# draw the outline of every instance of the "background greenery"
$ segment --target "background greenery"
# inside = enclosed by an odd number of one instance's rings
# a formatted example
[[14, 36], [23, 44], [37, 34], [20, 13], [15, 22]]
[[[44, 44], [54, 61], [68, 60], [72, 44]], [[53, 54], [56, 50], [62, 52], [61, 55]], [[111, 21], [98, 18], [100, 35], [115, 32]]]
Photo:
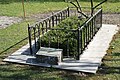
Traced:
[[[63, 1], [75, 1], [75, 0], [24, 0], [26, 3], [27, 1], [38, 1], [38, 2], [63, 2]], [[22, 0], [0, 0], [1, 3], [21, 2]], [[108, 0], [108, 2], [119, 2], [120, 0]], [[93, 0], [94, 2], [99, 2], [103, 0]], [[84, 1], [84, 2], [87, 1], [87, 2], [90, 2], [90, 0], [80, 0], [80, 1]], [[79, 1], [79, 0], [78, 0]]]
[[[61, 2], [43, 2], [45, 3], [37, 2], [31, 2], [27, 1], [26, 3], [25, 1], [25, 8], [26, 16], [29, 16], [35, 14], [47, 12], [51, 12], [56, 10], [60, 10], [66, 7], [68, 6], [66, 5], [73, 6], [69, 3]], [[8, 16], [13, 16], [22, 17], [23, 15], [22, 3], [20, 2], [13, 2], [15, 3], [5, 4], [0, 4], [0, 15], [5, 16], [3, 15]], [[112, 2], [107, 2], [102, 5], [103, 11], [105, 13], [109, 13], [107, 12], [112, 13], [120, 13], [120, 2], [110, 3]], [[81, 4], [83, 7], [87, 6], [85, 7], [90, 7], [90, 2], [81, 2]], [[98, 4], [98, 2], [94, 2], [94, 5]]]

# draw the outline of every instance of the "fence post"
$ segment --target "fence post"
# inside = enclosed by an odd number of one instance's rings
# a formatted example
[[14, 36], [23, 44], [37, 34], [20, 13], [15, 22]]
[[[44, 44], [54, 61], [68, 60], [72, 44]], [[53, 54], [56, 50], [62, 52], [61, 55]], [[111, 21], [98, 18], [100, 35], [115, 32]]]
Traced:
[[38, 41], [39, 39], [38, 44], [38, 49], [42, 48], [41, 47], [41, 43], [40, 32], [40, 24], [39, 22], [38, 31]]
[[70, 15], [70, 10], [69, 12], [70, 8], [69, 7], [67, 8], [68, 14], [68, 18]]
[[79, 27], [77, 31], [78, 33], [77, 44], [78, 44], [77, 49], [78, 51], [77, 58], [75, 59], [79, 60], [80, 48], [80, 29]]
[[94, 30], [93, 19], [92, 20], [92, 25], [91, 23], [92, 27], [92, 40], [94, 35]]
[[52, 17], [52, 27], [54, 27], [54, 14]]
[[32, 49], [31, 36], [31, 32], [29, 24], [28, 25], [28, 35], [29, 39], [30, 51], [31, 56], [33, 54]]
[[34, 32], [34, 36], [35, 46], [36, 49], [36, 27], [33, 28]]
[[56, 20], [56, 26], [58, 23], [58, 18], [56, 14], [55, 18], [56, 16], [55, 22]]
[[45, 20], [46, 32], [48, 31], [47, 27], [48, 28], [47, 20]]
[[102, 26], [102, 7], [101, 10], [101, 14], [100, 12], [101, 16], [101, 28]]
[[82, 28], [79, 33], [80, 33], [81, 37], [80, 35], [80, 44], [79, 42], [80, 46], [80, 50], [79, 55], [82, 54], [83, 50], [83, 45], [82, 47], [83, 43], [83, 39], [82, 34], [83, 36], [82, 30]]

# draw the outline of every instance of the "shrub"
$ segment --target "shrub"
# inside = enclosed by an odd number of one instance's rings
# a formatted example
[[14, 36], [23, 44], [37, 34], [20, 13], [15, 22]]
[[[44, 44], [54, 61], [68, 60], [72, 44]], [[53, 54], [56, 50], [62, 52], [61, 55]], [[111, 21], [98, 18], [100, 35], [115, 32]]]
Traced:
[[[44, 47], [49, 47], [49, 42], [51, 42], [50, 47], [54, 48], [58, 48], [58, 42], [59, 44], [59, 48], [62, 49], [63, 49], [63, 56], [67, 56], [68, 52], [70, 56], [74, 56], [74, 58], [77, 53], [77, 32], [73, 32], [69, 30], [72, 29], [77, 29], [78, 27], [79, 22], [81, 24], [86, 20], [84, 19], [80, 20], [79, 21], [77, 17], [71, 17], [69, 18], [68, 18], [61, 23], [57, 26], [54, 28], [64, 28], [64, 30], [51, 30], [48, 32], [42, 37], [41, 38], [41, 45]], [[68, 48], [69, 46], [69, 50]]]

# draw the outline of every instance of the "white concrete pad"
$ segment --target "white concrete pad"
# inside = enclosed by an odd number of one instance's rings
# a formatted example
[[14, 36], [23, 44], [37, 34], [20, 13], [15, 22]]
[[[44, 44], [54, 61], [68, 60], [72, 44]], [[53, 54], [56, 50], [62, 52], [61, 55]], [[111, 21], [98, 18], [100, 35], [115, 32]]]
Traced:
[[83, 53], [84, 54], [80, 55], [80, 60], [68, 59], [63, 59], [63, 62], [62, 62], [57, 65], [51, 65], [37, 62], [35, 57], [34, 56], [30, 56], [29, 48], [28, 44], [17, 51], [3, 60], [4, 61], [8, 62], [12, 62], [31, 65], [37, 66], [52, 67], [62, 69], [68, 70], [79, 71], [91, 73], [96, 73], [98, 69], [99, 65], [100, 66], [102, 58], [103, 58], [106, 53], [106, 49], [107, 50], [114, 34], [117, 32], [118, 28], [116, 25], [113, 25], [103, 24], [101, 28], [90, 43], [86, 49]]

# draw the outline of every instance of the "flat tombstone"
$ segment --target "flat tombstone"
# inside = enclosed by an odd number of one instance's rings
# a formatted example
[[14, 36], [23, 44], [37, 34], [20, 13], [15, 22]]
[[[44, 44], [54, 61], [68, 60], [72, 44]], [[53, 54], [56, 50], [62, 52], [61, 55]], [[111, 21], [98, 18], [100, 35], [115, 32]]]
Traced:
[[62, 49], [58, 49], [52, 48], [41, 47], [41, 48], [36, 54], [36, 60], [41, 63], [44, 63], [54, 65], [58, 65], [58, 63], [62, 62], [62, 52], [63, 50]]

